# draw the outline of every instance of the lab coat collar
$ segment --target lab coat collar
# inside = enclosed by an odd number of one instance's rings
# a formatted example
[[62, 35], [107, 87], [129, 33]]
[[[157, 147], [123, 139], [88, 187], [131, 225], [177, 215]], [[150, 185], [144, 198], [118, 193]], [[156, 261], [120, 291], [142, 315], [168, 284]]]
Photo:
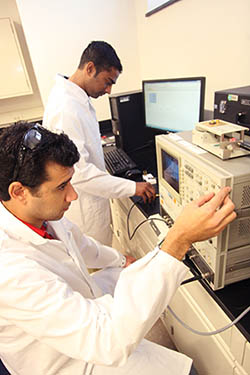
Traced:
[[69, 80], [62, 75], [58, 73], [55, 78], [56, 85], [59, 85], [63, 87], [66, 91], [72, 94], [80, 100], [85, 103], [87, 103], [92, 106], [91, 99], [83, 89], [73, 82]]
[[4, 230], [5, 232], [10, 233], [16, 237], [28, 240], [34, 243], [35, 244], [40, 245], [44, 243], [48, 240], [39, 235], [25, 224], [19, 220], [9, 211], [2, 205], [4, 204], [0, 204], [0, 228]]
[[[91, 279], [84, 263], [79, 261], [81, 257], [79, 250], [72, 235], [70, 228], [67, 228], [68, 219], [63, 219], [53, 222], [48, 222], [48, 228], [51, 228], [53, 232], [58, 238], [62, 245], [64, 250], [73, 258], [78, 267], [81, 271], [84, 278], [89, 287], [92, 296], [101, 296], [104, 294], [101, 290]], [[32, 243], [33, 245], [40, 246], [45, 245], [50, 241], [54, 241], [56, 240], [47, 239], [42, 237], [25, 224], [18, 219], [10, 212], [0, 203], [0, 228], [14, 239]]]
[[[38, 234], [25, 224], [17, 218], [0, 203], [0, 226], [5, 232], [10, 233], [17, 238], [21, 238], [27, 241], [29, 241], [36, 245], [40, 245], [44, 244], [49, 241], [54, 241], [43, 237]], [[70, 233], [61, 223], [63, 219], [53, 222], [48, 222], [48, 228], [51, 228], [58, 238], [66, 243], [69, 243]]]
[[[0, 228], [6, 232], [12, 235], [12, 237], [18, 238], [27, 241], [31, 242], [35, 245], [42, 245], [48, 242], [53, 240], [42, 237], [21, 221], [18, 219], [0, 203]], [[69, 221], [63, 218], [63, 219], [56, 221], [48, 222], [48, 230], [52, 230], [52, 234], [66, 245], [67, 251], [74, 253], [75, 248], [72, 242], [72, 234], [69, 227], [65, 224]]]
[[[25, 241], [30, 242], [37, 246], [45, 244], [49, 241], [55, 241], [53, 240], [42, 237], [21, 221], [18, 219], [1, 204], [0, 205], [0, 228], [13, 237], [17, 239], [21, 239]], [[63, 219], [53, 222], [48, 222], [48, 229], [52, 229], [53, 234], [61, 241], [65, 244], [67, 251], [72, 254], [74, 253], [74, 247], [71, 241], [72, 236], [70, 231], [65, 224], [63, 226]]]

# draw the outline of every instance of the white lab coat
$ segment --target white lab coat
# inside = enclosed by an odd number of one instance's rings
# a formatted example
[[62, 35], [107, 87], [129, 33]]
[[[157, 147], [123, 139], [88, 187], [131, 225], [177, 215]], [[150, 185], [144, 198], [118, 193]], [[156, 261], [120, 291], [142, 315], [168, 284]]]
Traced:
[[70, 208], [66, 214], [69, 219], [78, 225], [85, 234], [91, 236], [106, 245], [111, 245], [112, 241], [112, 232], [110, 226], [111, 220], [110, 211], [109, 198], [119, 198], [132, 196], [135, 194], [136, 186], [135, 182], [109, 175], [106, 171], [104, 161], [98, 122], [90, 99], [84, 90], [61, 75], [57, 75], [55, 85], [50, 94], [44, 115], [43, 125], [52, 131], [57, 132], [64, 131], [75, 143], [81, 156], [80, 161], [76, 164], [75, 173], [72, 182], [79, 196], [78, 200], [72, 203]]
[[[0, 204], [0, 356], [12, 375], [185, 375], [189, 373], [192, 361], [188, 357], [144, 340], [144, 336], [160, 315], [173, 295], [177, 287], [186, 275], [187, 269], [181, 262], [160, 250], [156, 249], [125, 269], [107, 268], [92, 276], [88, 274], [86, 267], [118, 266], [122, 258], [114, 249], [104, 246], [81, 234], [77, 227], [64, 218], [59, 221], [48, 223], [48, 230], [58, 239], [52, 240], [44, 239], [16, 218]], [[113, 296], [104, 292], [106, 288], [113, 284], [120, 274]]]

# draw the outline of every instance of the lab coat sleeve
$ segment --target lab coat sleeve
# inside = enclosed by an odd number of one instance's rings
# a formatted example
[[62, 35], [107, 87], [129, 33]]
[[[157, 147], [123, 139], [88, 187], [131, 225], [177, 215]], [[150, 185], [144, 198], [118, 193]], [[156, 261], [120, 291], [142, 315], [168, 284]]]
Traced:
[[111, 366], [118, 366], [124, 364], [129, 356], [166, 307], [178, 286], [185, 276], [187, 269], [182, 263], [159, 250], [155, 250], [123, 270], [116, 286], [114, 297], [107, 295], [92, 300], [85, 298], [79, 293], [74, 291], [59, 277], [28, 256], [24, 256], [18, 252], [3, 252], [0, 256], [0, 286], [1, 318], [15, 325], [39, 341], [72, 358], [81, 359], [96, 364]]
[[83, 256], [85, 263], [88, 268], [96, 268], [117, 267], [124, 267], [124, 256], [120, 252], [113, 248], [108, 246], [103, 245], [99, 242], [89, 237], [85, 236], [84, 240], [84, 244], [83, 244], [81, 253]]
[[82, 233], [78, 226], [73, 223], [66, 218], [63, 218], [58, 225], [63, 224], [65, 230], [73, 236], [77, 248], [79, 249], [85, 263], [88, 268], [98, 268], [115, 267], [119, 267], [124, 266], [124, 256], [117, 250], [111, 247], [102, 244], [96, 240], [83, 234]]
[[[96, 166], [91, 157], [86, 146], [88, 141], [86, 131], [84, 128], [96, 126], [98, 125], [90, 121], [89, 116], [84, 116], [84, 112], [82, 111], [80, 116], [74, 105], [69, 108], [68, 104], [64, 104], [59, 111], [56, 112], [54, 116], [45, 117], [44, 124], [51, 130], [57, 132], [64, 131], [76, 145], [81, 157], [75, 168], [76, 172], [72, 182], [76, 185], [80, 184], [82, 190], [89, 194], [105, 198], [116, 198], [129, 197], [135, 195], [136, 187], [136, 183], [130, 180], [113, 176], [102, 170]], [[98, 144], [92, 147], [100, 147], [99, 141], [98, 139]]]

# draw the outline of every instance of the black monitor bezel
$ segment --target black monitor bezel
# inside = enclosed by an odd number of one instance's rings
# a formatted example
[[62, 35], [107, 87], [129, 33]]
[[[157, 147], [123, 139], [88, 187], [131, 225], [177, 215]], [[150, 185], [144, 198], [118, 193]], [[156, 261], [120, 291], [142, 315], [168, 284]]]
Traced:
[[149, 129], [153, 129], [159, 133], [157, 134], [167, 134], [172, 131], [168, 130], [164, 130], [159, 128], [153, 127], [148, 126], [146, 123], [146, 118], [145, 97], [145, 84], [150, 83], [172, 82], [193, 81], [199, 81], [201, 82], [200, 103], [199, 118], [199, 122], [204, 121], [204, 113], [205, 95], [205, 91], [206, 77], [205, 76], [202, 76], [198, 77], [188, 77], [176, 78], [158, 79], [142, 80], [142, 89], [143, 101], [144, 121], [145, 127]]

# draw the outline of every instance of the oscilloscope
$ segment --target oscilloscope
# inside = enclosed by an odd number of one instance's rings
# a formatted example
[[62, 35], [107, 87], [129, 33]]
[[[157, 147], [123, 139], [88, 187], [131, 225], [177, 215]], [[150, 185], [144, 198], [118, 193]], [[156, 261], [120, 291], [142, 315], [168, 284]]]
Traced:
[[222, 160], [203, 149], [192, 144], [192, 131], [156, 136], [156, 147], [160, 202], [160, 212], [163, 217], [167, 214], [175, 221], [184, 206], [193, 200], [211, 191], [218, 192], [223, 186], [230, 186], [232, 190], [230, 194], [235, 206], [238, 217], [217, 236], [206, 241], [194, 243], [188, 253], [193, 262], [202, 273], [211, 287], [215, 290], [222, 288], [227, 285], [250, 277], [250, 161], [250, 157], [246, 156], [228, 160]]

